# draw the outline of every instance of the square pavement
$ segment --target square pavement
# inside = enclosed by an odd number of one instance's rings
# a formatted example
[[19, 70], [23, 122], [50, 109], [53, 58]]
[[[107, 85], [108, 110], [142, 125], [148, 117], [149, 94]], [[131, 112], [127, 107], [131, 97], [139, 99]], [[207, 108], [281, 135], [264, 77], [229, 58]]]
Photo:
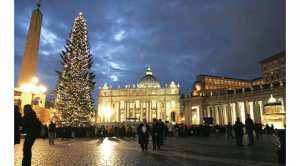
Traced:
[[[227, 139], [227, 135], [223, 135], [217, 136], [213, 135], [209, 137], [189, 137], [166, 139], [160, 150], [152, 150], [152, 141], [150, 136], [148, 148], [150, 150], [142, 152], [138, 143], [138, 136], [134, 138], [126, 138], [122, 139], [114, 137], [102, 139], [96, 138], [78, 138], [68, 141], [55, 139], [55, 145], [49, 145], [48, 140], [36, 139], [32, 149], [32, 165], [35, 166], [104, 166], [119, 166], [141, 165], [145, 166], [168, 165], [202, 166], [219, 165], [225, 166], [246, 165], [268, 165], [272, 166], [277, 165], [284, 165], [277, 162], [277, 145], [279, 142], [278, 138], [274, 136], [263, 135], [257, 140], [255, 139], [255, 146], [236, 146], [236, 139]], [[14, 146], [14, 162], [15, 166], [21, 165], [23, 155], [22, 151], [24, 139], [22, 139], [20, 144]], [[248, 139], [245, 134], [243, 144], [247, 144]]]

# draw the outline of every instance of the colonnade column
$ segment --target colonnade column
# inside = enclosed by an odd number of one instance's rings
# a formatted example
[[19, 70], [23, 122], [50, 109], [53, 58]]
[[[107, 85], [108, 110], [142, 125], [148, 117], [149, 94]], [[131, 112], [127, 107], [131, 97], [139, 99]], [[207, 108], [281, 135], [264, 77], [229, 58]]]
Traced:
[[283, 100], [284, 112], [286, 112], [286, 97], [283, 97]]
[[149, 111], [148, 108], [148, 101], [146, 101], [146, 117], [147, 121], [151, 122], [149, 117], [148, 112]]
[[226, 107], [227, 119], [227, 124], [229, 122], [233, 123], [232, 120], [231, 110], [230, 103], [227, 103]]
[[117, 102], [117, 114], [116, 121], [119, 122], [120, 122], [120, 102]]
[[216, 124], [216, 119], [215, 112], [214, 103], [212, 106], [211, 116], [213, 119], [213, 124]]
[[149, 110], [150, 116], [151, 121], [153, 119], [152, 110], [152, 101], [150, 99], [149, 104], [149, 108], [150, 112]]
[[200, 118], [199, 124], [203, 124], [204, 116], [203, 118], [204, 114], [203, 109], [201, 103], [199, 106], [199, 117], [200, 115], [199, 120]]
[[[136, 118], [136, 110], [135, 112], [136, 102], [134, 100], [132, 106], [133, 104], [133, 118]], [[135, 121], [136, 121], [136, 120], [135, 119]]]
[[255, 122], [261, 123], [260, 115], [258, 107], [258, 102], [257, 101], [253, 101], [253, 109]]
[[265, 100], [263, 98], [261, 108], [262, 114], [265, 114], [265, 108], [264, 110]]
[[235, 109], [236, 117], [240, 117], [241, 122], [242, 121], [241, 116], [241, 112], [239, 108], [239, 104], [237, 101], [235, 104]]
[[223, 106], [222, 102], [219, 106], [219, 123], [223, 125], [224, 125], [224, 115], [223, 110]]
[[[127, 102], [127, 114], [126, 118], [131, 118], [130, 117], [130, 102]], [[127, 120], [128, 119], [126, 119], [126, 120]]]
[[160, 102], [157, 101], [157, 108], [156, 106], [157, 112], [157, 118], [160, 119], [161, 118], [160, 115], [160, 104], [161, 106]]

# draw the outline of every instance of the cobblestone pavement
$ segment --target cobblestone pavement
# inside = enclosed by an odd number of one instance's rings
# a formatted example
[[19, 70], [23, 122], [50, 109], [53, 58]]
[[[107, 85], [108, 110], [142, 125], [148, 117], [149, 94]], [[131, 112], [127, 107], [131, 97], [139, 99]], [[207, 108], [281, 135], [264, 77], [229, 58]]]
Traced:
[[[192, 137], [167, 139], [159, 151], [152, 150], [152, 141], [150, 137], [149, 141], [150, 143], [148, 147], [149, 151], [142, 152], [138, 143], [138, 137], [134, 138], [127, 138], [121, 139], [117, 138], [93, 139], [78, 138], [68, 141], [63, 141], [57, 138], [54, 145], [49, 145], [47, 140], [37, 139], [33, 147], [32, 165], [37, 166], [77, 166], [118, 165], [122, 166], [137, 165], [153, 166], [160, 165], [186, 165], [184, 166], [201, 165], [205, 166], [216, 165], [229, 166], [242, 165], [273, 165], [278, 165], [276, 152], [279, 141], [277, 137], [264, 135], [259, 140], [255, 140], [255, 146], [246, 146], [240, 147], [236, 146], [236, 140], [229, 139], [224, 135], [220, 136], [202, 137]], [[23, 139], [20, 144], [14, 146], [14, 160], [15, 166], [21, 165], [22, 159], [22, 153]], [[245, 145], [248, 139], [246, 135], [243, 141]]]

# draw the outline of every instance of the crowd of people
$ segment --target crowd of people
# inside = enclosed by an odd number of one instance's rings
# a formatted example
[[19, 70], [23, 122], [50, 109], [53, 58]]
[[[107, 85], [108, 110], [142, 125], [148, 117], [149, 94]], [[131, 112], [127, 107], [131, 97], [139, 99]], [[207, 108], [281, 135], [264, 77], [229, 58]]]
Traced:
[[160, 119], [153, 118], [152, 124], [148, 124], [145, 117], [140, 125], [132, 124], [122, 125], [80, 126], [65, 125], [61, 126], [56, 126], [52, 121], [48, 126], [46, 125], [42, 126], [30, 104], [24, 106], [24, 117], [21, 116], [19, 107], [15, 105], [15, 116], [14, 123], [15, 139], [14, 144], [20, 144], [20, 132], [19, 127], [22, 127], [21, 133], [26, 134], [23, 149], [23, 158], [22, 165], [31, 165], [31, 149], [36, 138], [40, 136], [41, 128], [43, 128], [45, 132], [42, 139], [49, 138], [49, 144], [53, 146], [55, 139], [69, 140], [75, 138], [82, 138], [97, 137], [101, 138], [110, 137], [126, 138], [135, 137], [137, 133], [139, 137], [138, 141], [141, 146], [142, 151], [148, 150], [149, 139], [150, 135], [152, 138], [153, 150], [160, 149], [167, 137], [171, 139], [174, 137], [178, 138], [191, 136], [208, 137], [214, 134], [217, 136], [227, 134], [229, 139], [236, 139], [238, 146], [244, 146], [242, 143], [244, 133], [248, 135], [249, 141], [248, 145], [254, 145], [254, 136], [258, 139], [261, 134], [276, 135], [278, 132], [271, 123], [271, 127], [267, 124], [263, 130], [263, 124], [254, 123], [247, 113], [245, 123], [241, 122], [239, 117], [233, 126], [229, 121], [228, 125], [210, 125], [206, 124], [192, 125], [188, 126], [187, 124], [174, 124], [167, 122], [165, 123]]

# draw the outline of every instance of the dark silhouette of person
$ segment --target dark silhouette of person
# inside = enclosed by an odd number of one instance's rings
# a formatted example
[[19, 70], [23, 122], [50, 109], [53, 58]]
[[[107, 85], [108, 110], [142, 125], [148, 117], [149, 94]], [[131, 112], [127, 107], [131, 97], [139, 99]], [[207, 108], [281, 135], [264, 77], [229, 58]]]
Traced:
[[271, 135], [275, 134], [274, 133], [274, 128], [273, 124], [271, 124], [270, 131]]
[[267, 124], [265, 128], [267, 132], [268, 136], [270, 133], [270, 128], [268, 124]]
[[55, 124], [53, 124], [52, 120], [49, 125], [48, 135], [49, 141], [50, 146], [52, 144], [54, 144], [54, 139], [55, 135], [54, 137], [55, 129]]
[[145, 117], [143, 120], [143, 123], [138, 126], [137, 130], [139, 137], [139, 143], [141, 146], [142, 151], [144, 151], [144, 148], [147, 152], [148, 151], [149, 137], [150, 130], [150, 126], [147, 123], [147, 121]]
[[230, 122], [228, 122], [227, 129], [228, 139], [230, 139], [230, 136], [233, 140], [234, 138], [232, 134], [232, 126]]
[[254, 140], [253, 133], [252, 133], [254, 128], [254, 124], [252, 119], [251, 119], [249, 114], [246, 114], [246, 119], [245, 123], [246, 127], [246, 132], [249, 138], [249, 142], [248, 146], [250, 145], [254, 145]]
[[240, 118], [238, 117], [236, 122], [235, 123], [234, 128], [235, 134], [237, 141], [237, 145], [240, 146], [244, 146], [242, 145], [243, 135], [243, 129], [244, 125], [241, 121], [240, 123]]
[[164, 121], [163, 123], [161, 119], [159, 119], [159, 124], [158, 122], [159, 126], [159, 141], [160, 145], [163, 145], [164, 139], [165, 130], [165, 126]]
[[24, 113], [23, 122], [22, 133], [26, 135], [23, 148], [23, 155], [22, 166], [30, 166], [31, 164], [31, 159], [32, 155], [31, 150], [35, 140], [37, 138], [39, 134], [37, 131], [40, 126], [38, 126], [37, 122], [38, 120], [36, 114], [32, 108], [31, 105], [25, 105], [24, 108]]
[[159, 125], [161, 124], [157, 123], [157, 119], [155, 118], [153, 118], [152, 131], [152, 138], [153, 146], [153, 150], [156, 150], [156, 146], [158, 147], [158, 151], [160, 149], [159, 136], [159, 128], [160, 126]]
[[20, 132], [19, 127], [22, 126], [22, 117], [21, 115], [19, 106], [15, 105], [14, 106], [14, 145], [19, 144], [20, 144]]

